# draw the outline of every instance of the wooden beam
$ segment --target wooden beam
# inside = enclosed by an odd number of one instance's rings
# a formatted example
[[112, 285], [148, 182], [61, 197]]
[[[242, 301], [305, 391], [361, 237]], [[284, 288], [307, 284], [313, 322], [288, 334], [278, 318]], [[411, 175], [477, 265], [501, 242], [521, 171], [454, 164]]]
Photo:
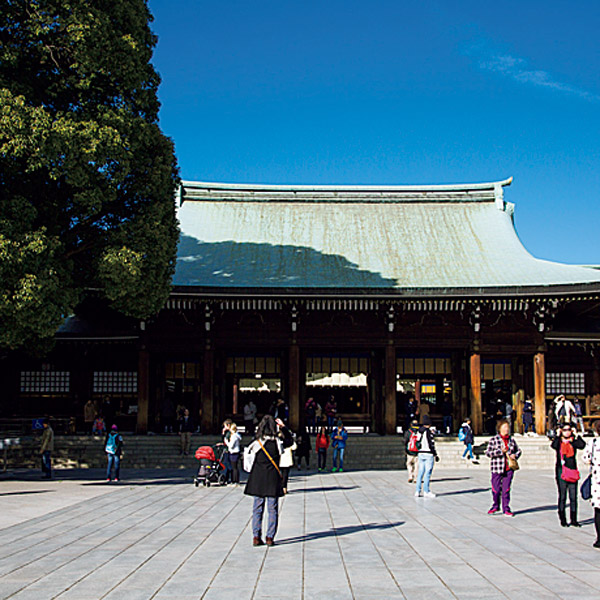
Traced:
[[546, 407], [545, 384], [545, 356], [543, 352], [539, 352], [534, 355], [534, 386], [535, 408], [535, 424], [536, 432], [540, 435], [545, 434], [546, 424]]
[[138, 406], [136, 432], [139, 434], [146, 434], [148, 430], [149, 400], [150, 382], [150, 356], [148, 350], [143, 348], [138, 351]]
[[202, 434], [213, 433], [214, 422], [214, 350], [211, 348], [205, 348], [203, 355], [203, 375], [201, 391], [201, 404], [202, 408], [201, 429]]
[[300, 352], [297, 344], [292, 344], [289, 348], [288, 381], [289, 422], [290, 428], [294, 431], [298, 431], [300, 424], [300, 418], [301, 414], [300, 405]]
[[470, 385], [471, 407], [471, 418], [473, 430], [475, 434], [481, 434], [483, 429], [482, 410], [481, 381], [481, 357], [479, 353], [472, 353], [470, 359]]
[[392, 435], [396, 434], [397, 420], [396, 387], [396, 347], [392, 344], [386, 345], [385, 360], [385, 412], [384, 421], [385, 433]]

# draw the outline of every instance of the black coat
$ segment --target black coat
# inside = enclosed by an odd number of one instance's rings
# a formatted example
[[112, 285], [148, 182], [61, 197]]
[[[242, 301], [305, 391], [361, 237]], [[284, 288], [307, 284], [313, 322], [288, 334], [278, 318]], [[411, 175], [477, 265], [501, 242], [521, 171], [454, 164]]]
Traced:
[[[247, 495], [262, 497], [279, 497], [283, 496], [282, 477], [264, 451], [259, 447], [256, 452], [255, 460], [246, 485], [244, 492]], [[276, 465], [279, 465], [280, 455], [276, 440], [268, 440], [262, 444], [272, 458]]]
[[[577, 469], [577, 450], [581, 450], [585, 449], [586, 445], [585, 441], [579, 436], [573, 436], [571, 443], [575, 454], [571, 457], [565, 457], [564, 461], [567, 468], [573, 469]], [[562, 467], [562, 463], [560, 451], [561, 441], [561, 437], [557, 436], [551, 443], [552, 450], [555, 450], [556, 456], [556, 467], [555, 465], [557, 479], [561, 479]]]

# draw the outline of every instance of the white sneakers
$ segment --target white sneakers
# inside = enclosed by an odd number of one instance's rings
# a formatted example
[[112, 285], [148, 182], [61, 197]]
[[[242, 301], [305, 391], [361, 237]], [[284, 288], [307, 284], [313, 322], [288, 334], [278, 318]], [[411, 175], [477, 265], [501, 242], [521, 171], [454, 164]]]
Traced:
[[422, 493], [417, 491], [414, 494], [415, 497], [436, 498], [436, 494], [432, 492], [431, 491]]
[[421, 492], [417, 491], [414, 494], [415, 497], [420, 497], [422, 496]]

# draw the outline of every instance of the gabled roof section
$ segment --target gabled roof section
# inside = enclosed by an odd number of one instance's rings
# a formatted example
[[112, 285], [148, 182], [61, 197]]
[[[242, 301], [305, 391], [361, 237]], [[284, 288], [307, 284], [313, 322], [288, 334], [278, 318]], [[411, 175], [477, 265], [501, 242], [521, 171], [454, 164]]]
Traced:
[[575, 288], [600, 290], [600, 272], [590, 268], [562, 264], [536, 259], [527, 252], [516, 235], [513, 223], [513, 205], [504, 200], [504, 187], [513, 182], [511, 178], [498, 182], [455, 185], [408, 186], [295, 186], [183, 182], [179, 192], [181, 233], [174, 286], [192, 291], [230, 290], [238, 293], [249, 290], [295, 293], [301, 291], [339, 291], [421, 295], [443, 294], [480, 295], [509, 290], [514, 293]]

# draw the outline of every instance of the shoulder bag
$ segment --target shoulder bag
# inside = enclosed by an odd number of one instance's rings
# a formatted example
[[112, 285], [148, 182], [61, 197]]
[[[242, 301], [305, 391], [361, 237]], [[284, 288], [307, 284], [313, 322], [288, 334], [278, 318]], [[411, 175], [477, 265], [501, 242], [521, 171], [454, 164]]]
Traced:
[[280, 477], [283, 478], [283, 477], [278, 465], [277, 465], [260, 440], [258, 440], [258, 442], [266, 455], [277, 471]]
[[[508, 469], [512, 471], [516, 471], [520, 469], [520, 466], [517, 459], [512, 457], [511, 456], [511, 455], [507, 453], [506, 456]], [[511, 439], [509, 439], [509, 443], [508, 444], [510, 450], [510, 445]]]
[[565, 482], [570, 483], [576, 483], [580, 478], [580, 474], [578, 469], [571, 469], [565, 465], [564, 456], [561, 451], [561, 462], [562, 466], [561, 477]]
[[592, 478], [593, 458], [595, 446], [595, 440], [592, 440], [591, 462], [590, 467], [590, 472], [588, 476], [581, 485], [581, 493], [582, 499], [586, 500], [590, 500], [592, 496]]

